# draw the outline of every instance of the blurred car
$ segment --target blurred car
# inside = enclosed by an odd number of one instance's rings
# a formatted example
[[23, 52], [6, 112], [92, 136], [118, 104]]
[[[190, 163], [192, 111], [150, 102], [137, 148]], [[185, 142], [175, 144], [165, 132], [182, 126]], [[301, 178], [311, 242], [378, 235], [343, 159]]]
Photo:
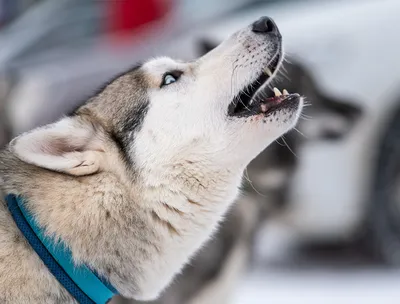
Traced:
[[[298, 158], [298, 167], [294, 174], [287, 207], [279, 219], [302, 241], [320, 243], [341, 242], [362, 236], [385, 261], [400, 264], [400, 89], [400, 63], [397, 59], [400, 48], [400, 29], [397, 25], [400, 2], [396, 0], [374, 1], [353, 1], [314, 1], [281, 2], [275, 5], [260, 5], [249, 10], [232, 15], [209, 27], [200, 29], [198, 35], [216, 43], [223, 40], [235, 28], [241, 28], [262, 14], [273, 16], [282, 33], [289, 61], [294, 58], [303, 64], [317, 80], [317, 86], [326, 94], [339, 99], [352, 100], [363, 112], [363, 117], [349, 135], [339, 140], [310, 142], [295, 151]], [[301, 130], [305, 137], [311, 136], [322, 120], [326, 123], [331, 119], [327, 116], [313, 120]], [[340, 128], [340, 121], [331, 121]]]

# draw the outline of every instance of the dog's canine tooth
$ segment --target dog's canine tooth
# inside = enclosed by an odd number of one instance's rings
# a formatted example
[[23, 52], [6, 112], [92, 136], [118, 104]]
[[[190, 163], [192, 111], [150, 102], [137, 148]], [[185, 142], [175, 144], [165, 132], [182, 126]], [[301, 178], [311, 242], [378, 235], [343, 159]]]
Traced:
[[285, 96], [289, 95], [288, 91], [285, 89], [283, 91], [283, 95]]
[[265, 73], [266, 74], [270, 77], [272, 76], [272, 74], [271, 70], [267, 67], [267, 69], [266, 67], [264, 71]]
[[273, 90], [275, 95], [276, 96], [278, 97], [281, 96], [282, 94], [279, 89], [278, 90], [275, 86]]

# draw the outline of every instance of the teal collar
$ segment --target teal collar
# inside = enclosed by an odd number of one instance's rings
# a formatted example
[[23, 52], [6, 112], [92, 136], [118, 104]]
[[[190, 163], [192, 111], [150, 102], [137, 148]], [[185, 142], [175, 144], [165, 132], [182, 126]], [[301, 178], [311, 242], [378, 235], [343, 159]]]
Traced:
[[76, 266], [73, 260], [71, 252], [62, 242], [55, 242], [49, 237], [45, 236], [44, 229], [38, 226], [32, 214], [26, 209], [24, 200], [20, 197], [11, 194], [6, 197], [7, 205], [18, 227], [24, 235], [32, 247], [42, 260], [49, 270], [65, 289], [81, 304], [103, 304], [108, 302], [114, 295], [118, 294], [115, 288], [99, 276], [86, 265], [82, 265]]

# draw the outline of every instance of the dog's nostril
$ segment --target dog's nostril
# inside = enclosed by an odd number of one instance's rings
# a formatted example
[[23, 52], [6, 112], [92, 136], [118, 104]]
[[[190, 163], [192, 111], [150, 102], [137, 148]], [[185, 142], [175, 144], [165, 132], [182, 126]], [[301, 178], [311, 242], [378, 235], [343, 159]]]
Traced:
[[278, 28], [273, 19], [265, 16], [259, 19], [252, 24], [252, 31], [256, 33], [266, 33], [264, 34], [270, 33], [274, 34], [280, 37], [281, 36]]
[[271, 32], [274, 31], [275, 25], [269, 18], [266, 22], [267, 32]]

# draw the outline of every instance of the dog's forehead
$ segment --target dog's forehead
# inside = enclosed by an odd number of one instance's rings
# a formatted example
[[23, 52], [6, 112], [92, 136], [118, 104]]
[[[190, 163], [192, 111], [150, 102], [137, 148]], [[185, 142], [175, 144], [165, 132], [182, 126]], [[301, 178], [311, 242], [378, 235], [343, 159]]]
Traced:
[[162, 75], [167, 72], [169, 71], [178, 70], [182, 70], [186, 69], [188, 64], [184, 62], [175, 60], [171, 58], [167, 57], [159, 57], [150, 60], [143, 64], [142, 69], [146, 74], [154, 75], [154, 76], [158, 75]]

